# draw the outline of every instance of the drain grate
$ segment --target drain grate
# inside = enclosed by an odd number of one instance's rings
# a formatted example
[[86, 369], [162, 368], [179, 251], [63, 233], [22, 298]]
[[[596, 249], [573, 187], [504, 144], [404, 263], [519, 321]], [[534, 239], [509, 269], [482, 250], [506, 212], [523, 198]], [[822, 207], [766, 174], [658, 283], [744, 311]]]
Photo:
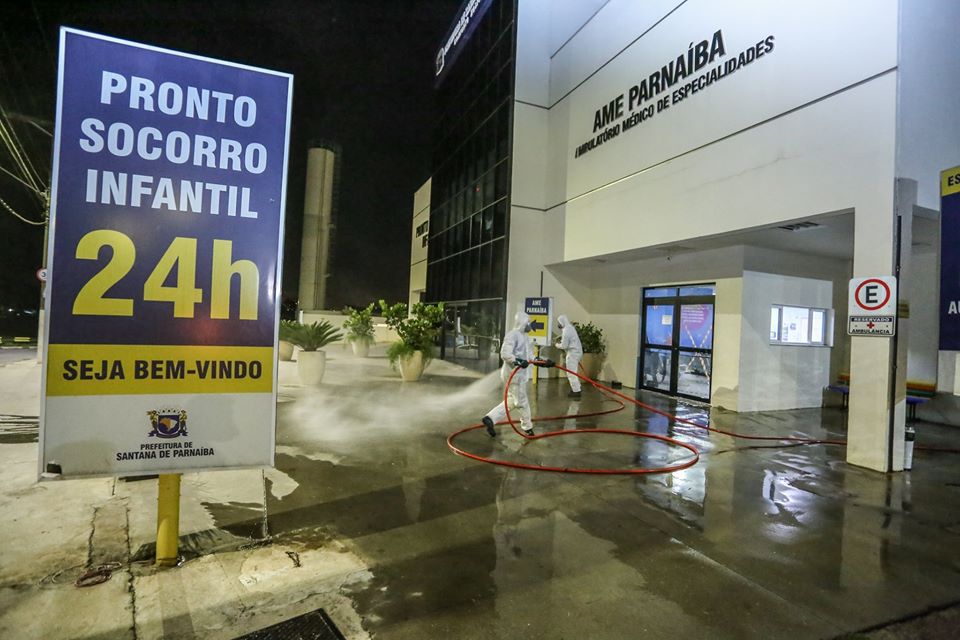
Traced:
[[346, 640], [340, 632], [323, 609], [318, 609], [313, 611], [237, 638], [236, 640]]

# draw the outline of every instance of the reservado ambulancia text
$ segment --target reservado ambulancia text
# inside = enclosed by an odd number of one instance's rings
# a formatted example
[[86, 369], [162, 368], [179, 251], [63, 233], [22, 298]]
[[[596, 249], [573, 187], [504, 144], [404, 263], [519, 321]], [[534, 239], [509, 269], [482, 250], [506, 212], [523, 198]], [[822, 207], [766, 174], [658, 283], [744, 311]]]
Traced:
[[[123, 121], [105, 122], [97, 117], [86, 117], [80, 123], [79, 148], [90, 154], [106, 153], [118, 158], [133, 157], [148, 161], [160, 161], [242, 174], [262, 175], [268, 165], [268, 152], [263, 144], [174, 130], [164, 131], [154, 126], [135, 126]], [[258, 213], [251, 209], [251, 190], [246, 186], [95, 169], [86, 171], [85, 201], [91, 203], [252, 218], [258, 218]], [[128, 76], [104, 70], [101, 75], [99, 102], [105, 105], [122, 105], [130, 109], [248, 128], [253, 127], [257, 120], [257, 103], [252, 97], [165, 81], [158, 84], [147, 78]]]

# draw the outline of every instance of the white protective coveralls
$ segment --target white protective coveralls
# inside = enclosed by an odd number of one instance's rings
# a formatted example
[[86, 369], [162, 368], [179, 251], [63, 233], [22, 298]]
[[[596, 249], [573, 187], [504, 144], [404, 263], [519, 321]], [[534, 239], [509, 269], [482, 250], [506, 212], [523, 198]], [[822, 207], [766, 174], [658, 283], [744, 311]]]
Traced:
[[[583, 355], [582, 345], [576, 330], [574, 326], [565, 315], [560, 315], [557, 320], [560, 326], [562, 331], [558, 347], [565, 352], [565, 367], [571, 371], [577, 371]], [[581, 382], [579, 378], [572, 374], [566, 373], [572, 392], [577, 393], [581, 392]]]
[[[500, 354], [503, 364], [501, 371], [501, 379], [506, 382], [516, 365], [518, 358], [529, 362], [533, 357], [533, 348], [528, 334], [530, 330], [530, 317], [521, 311], [516, 314], [514, 328], [504, 336]], [[527, 384], [531, 377], [531, 369], [534, 364], [516, 372], [507, 392], [507, 397], [512, 412], [518, 410], [522, 429], [527, 431], [533, 430]], [[506, 420], [506, 405], [501, 402], [485, 415], [495, 423]], [[515, 419], [516, 414], [512, 414]]]

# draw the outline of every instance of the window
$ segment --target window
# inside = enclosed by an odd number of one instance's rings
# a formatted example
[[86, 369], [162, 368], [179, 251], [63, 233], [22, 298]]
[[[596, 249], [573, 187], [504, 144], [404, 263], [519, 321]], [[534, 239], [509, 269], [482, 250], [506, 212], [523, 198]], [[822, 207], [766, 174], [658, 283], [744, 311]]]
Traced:
[[832, 311], [824, 309], [778, 305], [773, 305], [771, 309], [770, 322], [770, 340], [771, 344], [818, 346], [832, 346], [832, 327], [827, 325], [832, 319]]
[[712, 285], [702, 285], [679, 287], [679, 297], [692, 296], [716, 296], [716, 286], [711, 284]]
[[644, 298], [670, 297], [677, 297], [677, 287], [660, 287], [658, 288], [646, 288], [644, 291]]

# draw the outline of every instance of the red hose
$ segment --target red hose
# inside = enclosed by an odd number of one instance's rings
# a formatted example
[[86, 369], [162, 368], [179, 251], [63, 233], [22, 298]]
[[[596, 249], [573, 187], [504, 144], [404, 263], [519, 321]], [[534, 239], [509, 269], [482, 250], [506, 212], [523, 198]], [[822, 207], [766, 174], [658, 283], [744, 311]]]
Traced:
[[[496, 424], [509, 424], [515, 433], [528, 441], [573, 434], [592, 434], [597, 433], [614, 434], [653, 439], [686, 449], [692, 453], [692, 457], [684, 461], [666, 466], [650, 468], [586, 468], [549, 466], [500, 460], [465, 451], [454, 444], [454, 440], [463, 433], [484, 427], [483, 423], [468, 426], [453, 433], [447, 438], [448, 446], [455, 454], [478, 461], [511, 468], [539, 471], [601, 475], [637, 475], [670, 473], [691, 467], [700, 460], [700, 451], [692, 445], [663, 435], [615, 429], [561, 430], [530, 436], [520, 430], [511, 415], [508, 397], [509, 387], [520, 368], [516, 367], [511, 373], [504, 387], [503, 398], [507, 420]], [[623, 400], [676, 422], [734, 438], [759, 441], [773, 441], [807, 445], [818, 444], [846, 446], [846, 440], [817, 439], [792, 436], [762, 436], [742, 434], [720, 429], [682, 418], [641, 402], [634, 398], [614, 390], [560, 365], [554, 364], [557, 369], [576, 376], [594, 387], [605, 397], [619, 404], [617, 408], [598, 412], [533, 418], [534, 423], [606, 415], [625, 409]], [[918, 450], [960, 453], [958, 449], [923, 446], [916, 446]]]

